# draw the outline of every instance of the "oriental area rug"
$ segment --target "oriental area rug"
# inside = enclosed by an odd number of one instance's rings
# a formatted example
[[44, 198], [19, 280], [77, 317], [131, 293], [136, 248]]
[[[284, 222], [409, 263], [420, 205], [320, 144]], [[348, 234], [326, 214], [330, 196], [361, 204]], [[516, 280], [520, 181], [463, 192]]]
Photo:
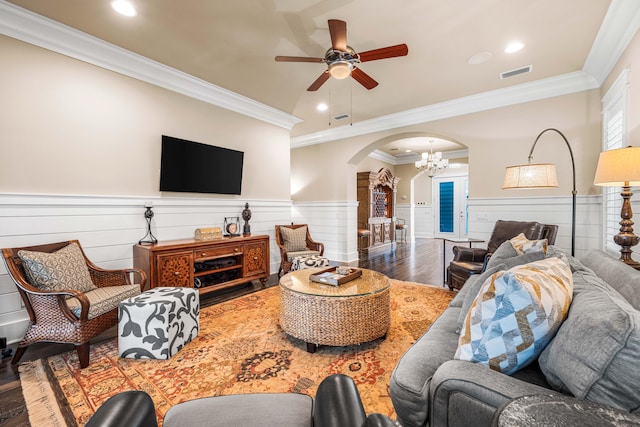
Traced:
[[118, 356], [117, 337], [91, 345], [90, 366], [80, 370], [77, 353], [72, 351], [36, 361], [20, 365], [20, 379], [32, 425], [84, 425], [103, 402], [119, 392], [133, 389], [144, 390], [153, 398], [160, 426], [165, 412], [177, 403], [202, 397], [248, 393], [293, 392], [314, 396], [319, 383], [329, 374], [342, 373], [354, 378], [367, 413], [377, 412], [396, 418], [389, 394], [390, 375], [400, 357], [420, 337], [447, 306], [454, 294], [442, 288], [392, 280], [391, 291], [391, 325], [386, 338], [359, 345], [344, 347], [320, 346], [314, 354], [306, 352], [306, 344], [285, 334], [279, 326], [279, 286], [273, 287], [226, 302], [201, 309], [199, 335], [169, 360], [145, 360], [123, 359]]

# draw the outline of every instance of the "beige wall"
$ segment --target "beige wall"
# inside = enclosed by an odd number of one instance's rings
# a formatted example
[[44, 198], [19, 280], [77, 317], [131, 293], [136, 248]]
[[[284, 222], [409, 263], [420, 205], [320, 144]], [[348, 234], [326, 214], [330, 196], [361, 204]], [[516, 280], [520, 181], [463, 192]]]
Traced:
[[0, 104], [0, 127], [2, 134], [0, 145], [0, 192], [20, 193], [116, 195], [159, 195], [160, 142], [163, 134], [223, 147], [245, 151], [242, 196], [198, 195], [175, 193], [162, 193], [170, 197], [214, 197], [289, 200], [289, 132], [284, 129], [55, 53], [0, 35], [0, 91], [3, 100]]
[[[412, 135], [438, 135], [469, 147], [469, 183], [470, 198], [498, 197], [570, 195], [572, 182], [569, 151], [561, 137], [554, 133], [546, 133], [535, 148], [534, 162], [556, 162], [560, 188], [547, 190], [507, 191], [501, 189], [505, 166], [526, 163], [528, 154], [538, 133], [549, 127], [555, 127], [565, 134], [572, 148], [576, 164], [577, 191], [580, 195], [597, 194], [598, 190], [592, 184], [600, 143], [600, 90], [590, 91], [496, 109], [348, 139], [325, 144], [323, 149], [313, 146], [293, 150], [292, 159], [292, 179], [296, 179], [304, 171], [305, 176], [314, 176], [314, 166], [330, 164], [337, 170], [344, 169], [346, 162], [351, 162], [359, 169], [367, 154], [391, 140]], [[344, 198], [350, 186], [355, 187], [355, 174], [345, 175], [332, 189], [328, 181], [322, 192], [300, 191], [293, 196], [294, 200], [326, 200], [319, 197], [338, 194]], [[396, 166], [396, 174], [402, 178], [398, 192], [409, 195], [408, 187], [411, 166]]]

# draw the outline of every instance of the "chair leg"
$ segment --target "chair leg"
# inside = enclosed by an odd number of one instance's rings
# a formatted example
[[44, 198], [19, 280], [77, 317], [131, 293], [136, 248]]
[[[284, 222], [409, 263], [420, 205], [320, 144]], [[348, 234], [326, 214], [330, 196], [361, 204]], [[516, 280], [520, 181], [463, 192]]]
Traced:
[[28, 347], [29, 346], [25, 346], [23, 347], [19, 347], [17, 348], [11, 363], [13, 364], [17, 364], [18, 363]]
[[81, 369], [86, 368], [89, 364], [89, 357], [90, 343], [88, 342], [83, 343], [83, 344], [76, 346], [76, 350], [78, 355], [79, 360]]

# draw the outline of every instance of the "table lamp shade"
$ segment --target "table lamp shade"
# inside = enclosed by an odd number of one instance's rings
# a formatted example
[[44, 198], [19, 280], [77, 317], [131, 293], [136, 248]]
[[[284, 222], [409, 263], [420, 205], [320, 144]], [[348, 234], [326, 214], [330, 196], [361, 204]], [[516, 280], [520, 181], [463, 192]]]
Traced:
[[558, 187], [558, 184], [555, 164], [529, 164], [510, 166], [506, 168], [502, 189], [529, 188], [543, 188]]
[[640, 185], [640, 147], [634, 147], [630, 146], [624, 148], [605, 151], [600, 153], [594, 181], [594, 185], [605, 186], [636, 186]]

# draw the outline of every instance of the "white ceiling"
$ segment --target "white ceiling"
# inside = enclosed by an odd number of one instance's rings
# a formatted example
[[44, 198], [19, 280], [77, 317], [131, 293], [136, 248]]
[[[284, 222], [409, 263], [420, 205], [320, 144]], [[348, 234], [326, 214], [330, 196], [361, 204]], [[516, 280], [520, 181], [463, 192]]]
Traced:
[[[134, 17], [124, 17], [112, 11], [109, 0], [10, 0], [14, 4], [206, 81], [302, 119], [291, 131], [293, 139], [322, 134], [346, 123], [330, 119], [336, 114], [347, 113], [354, 125], [401, 112], [582, 71], [589, 60], [594, 60], [593, 46], [608, 10], [630, 0], [406, 0], [233, 0], [229, 1], [163, 0], [132, 0], [139, 13]], [[322, 57], [330, 44], [327, 19], [339, 19], [347, 21], [347, 43], [359, 52], [406, 42], [409, 49], [408, 56], [363, 63], [360, 68], [380, 83], [370, 92], [352, 79], [327, 81], [316, 93], [305, 90], [324, 70], [325, 64], [274, 62], [275, 55]], [[424, 141], [405, 140], [388, 146], [384, 151], [393, 156], [409, 148], [419, 152], [428, 149]], [[532, 72], [501, 80], [498, 73], [532, 65]], [[517, 53], [505, 54], [502, 49], [513, 40], [522, 41], [526, 47]], [[485, 63], [473, 65], [467, 62], [471, 56], [484, 52], [491, 54]], [[329, 112], [319, 113], [315, 107], [320, 101], [329, 104]], [[460, 149], [454, 145], [434, 149]]]

